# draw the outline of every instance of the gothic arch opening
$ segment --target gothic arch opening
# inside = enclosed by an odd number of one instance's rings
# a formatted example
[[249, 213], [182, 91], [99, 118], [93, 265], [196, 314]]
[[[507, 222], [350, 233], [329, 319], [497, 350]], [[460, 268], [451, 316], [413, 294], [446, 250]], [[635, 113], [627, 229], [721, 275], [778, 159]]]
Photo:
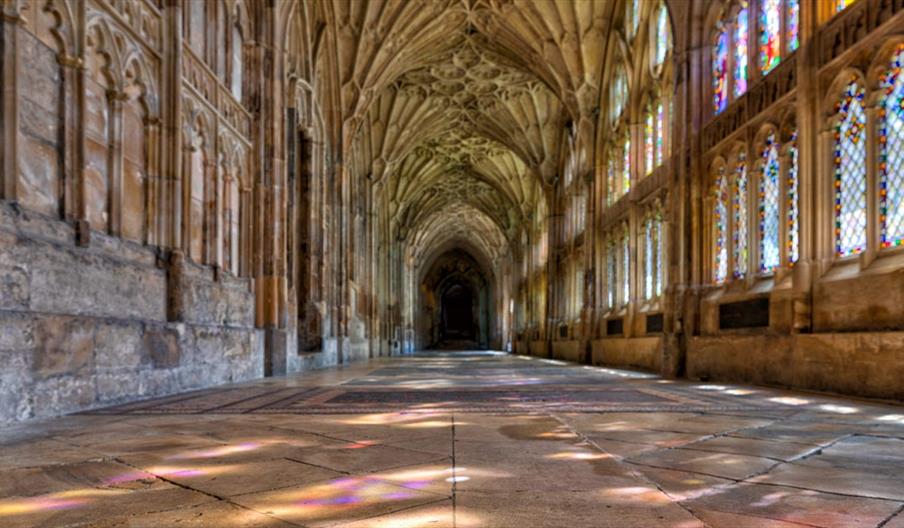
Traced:
[[494, 296], [490, 275], [477, 259], [464, 249], [455, 248], [439, 255], [430, 266], [420, 285], [420, 320], [417, 326], [417, 343], [423, 348], [465, 350], [490, 348], [492, 339]]

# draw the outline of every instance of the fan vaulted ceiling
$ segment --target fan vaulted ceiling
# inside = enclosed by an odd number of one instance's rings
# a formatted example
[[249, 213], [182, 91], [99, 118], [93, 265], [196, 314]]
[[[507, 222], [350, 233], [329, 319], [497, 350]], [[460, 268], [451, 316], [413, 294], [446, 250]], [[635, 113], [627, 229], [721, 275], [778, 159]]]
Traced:
[[351, 173], [371, 180], [377, 187], [378, 208], [388, 216], [395, 236], [415, 243], [432, 245], [456, 237], [467, 238], [489, 257], [519, 232], [562, 171], [564, 147], [590, 128], [598, 101], [609, 1], [593, 1], [406, 0], [402, 1], [336, 2], [326, 7], [336, 26], [345, 145], [349, 152]]

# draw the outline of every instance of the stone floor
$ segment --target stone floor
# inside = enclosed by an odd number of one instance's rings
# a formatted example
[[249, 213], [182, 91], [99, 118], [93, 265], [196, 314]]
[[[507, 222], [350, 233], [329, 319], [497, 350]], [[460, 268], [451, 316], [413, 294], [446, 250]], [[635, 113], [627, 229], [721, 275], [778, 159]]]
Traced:
[[113, 527], [443, 527], [529, 528], [534, 527], [728, 527], [732, 528], [861, 527], [904, 528], [904, 406], [755, 387], [664, 380], [645, 374], [491, 353], [435, 353], [208, 390], [8, 428], [0, 432], [0, 524], [3, 528], [76, 526]]

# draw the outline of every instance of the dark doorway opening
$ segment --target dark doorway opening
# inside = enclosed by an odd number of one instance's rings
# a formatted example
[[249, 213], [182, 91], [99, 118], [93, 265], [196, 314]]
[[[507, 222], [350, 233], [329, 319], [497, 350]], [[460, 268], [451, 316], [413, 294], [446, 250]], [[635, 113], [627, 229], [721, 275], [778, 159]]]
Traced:
[[474, 296], [470, 288], [462, 284], [454, 284], [443, 293], [441, 309], [442, 317], [442, 325], [440, 333], [442, 341], [477, 341], [477, 322], [474, 316]]

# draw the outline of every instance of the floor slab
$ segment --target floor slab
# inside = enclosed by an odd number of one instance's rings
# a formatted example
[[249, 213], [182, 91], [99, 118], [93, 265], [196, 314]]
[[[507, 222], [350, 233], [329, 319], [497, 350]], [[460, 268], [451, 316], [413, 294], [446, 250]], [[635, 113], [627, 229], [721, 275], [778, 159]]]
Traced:
[[652, 375], [491, 353], [430, 353], [407, 358], [379, 360], [300, 375], [225, 386], [6, 428], [0, 434], [0, 527], [156, 528], [161, 526], [403, 528], [657, 527], [694, 528], [904, 527], [904, 408], [891, 404], [763, 388], [663, 380]]

